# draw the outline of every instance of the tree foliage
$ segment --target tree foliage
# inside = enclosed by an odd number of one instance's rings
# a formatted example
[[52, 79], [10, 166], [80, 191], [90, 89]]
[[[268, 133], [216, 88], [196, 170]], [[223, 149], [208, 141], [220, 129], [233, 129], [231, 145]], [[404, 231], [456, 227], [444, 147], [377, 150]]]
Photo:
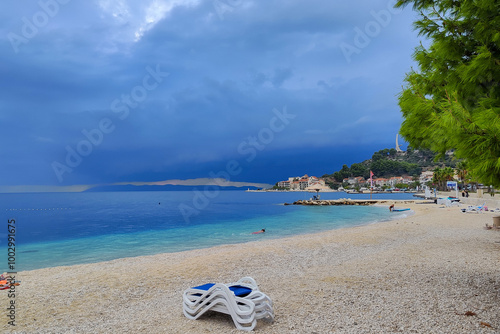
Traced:
[[387, 149], [379, 150], [379, 151], [374, 153], [372, 157], [372, 160], [376, 161], [377, 160], [383, 159], [389, 157], [394, 157], [397, 155], [397, 151], [393, 148], [389, 149], [385, 148]]
[[410, 163], [403, 161], [389, 160], [379, 160], [373, 161], [371, 165], [371, 169], [377, 177], [399, 176], [406, 175], [419, 175], [422, 170], [417, 164]]
[[344, 164], [341, 170], [336, 172], [332, 174], [333, 178], [338, 182], [342, 182], [344, 178], [347, 178], [351, 176], [351, 173], [349, 167], [345, 164]]
[[458, 178], [461, 182], [471, 182], [470, 176], [468, 172], [469, 167], [468, 167], [466, 162], [464, 161], [462, 161], [456, 164], [455, 172]]
[[409, 146], [404, 157], [404, 161], [411, 163], [415, 163], [422, 167], [433, 167], [437, 165], [437, 164], [447, 166], [456, 167], [457, 161], [452, 154], [438, 155], [434, 152], [428, 149], [423, 149], [415, 150], [410, 146]]
[[427, 148], [444, 155], [446, 151], [453, 150], [455, 157], [466, 160], [470, 174], [484, 184], [500, 185], [500, 84], [500, 4], [499, 0], [398, 0], [396, 7], [411, 5], [419, 14], [419, 19], [414, 24], [416, 30], [431, 42], [428, 48], [421, 45], [415, 49], [414, 58], [419, 66], [419, 71], [411, 70], [405, 78], [406, 85], [399, 96], [399, 103], [404, 119], [400, 133], [414, 148]]
[[364, 178], [369, 178], [369, 168], [365, 165], [361, 163], [353, 163], [350, 168], [351, 176], [360, 176]]
[[[407, 153], [399, 155], [394, 148], [388, 149], [387, 148], [374, 153], [372, 156], [371, 162], [367, 165], [368, 175], [370, 169], [378, 177], [400, 176], [405, 175], [420, 175], [422, 169], [417, 162], [421, 162], [423, 156], [432, 161], [435, 155], [426, 155], [426, 152], [412, 153]], [[409, 162], [411, 158], [415, 158], [414, 162]], [[362, 175], [354, 175], [358, 177]]]
[[440, 190], [446, 190], [447, 186], [446, 188], [447, 181], [450, 181], [454, 179], [454, 169], [450, 167], [440, 168], [439, 167], [434, 169], [433, 180], [434, 184], [436, 184]]
[[325, 175], [322, 177], [327, 178], [332, 177], [337, 182], [342, 182], [345, 178], [362, 176], [360, 177], [367, 179], [371, 176], [369, 175], [371, 169], [376, 177], [383, 177], [409, 175], [420, 175], [422, 169], [420, 165], [416, 163], [408, 162], [408, 158], [411, 157], [412, 161], [422, 161], [422, 157], [426, 160], [432, 161], [434, 154], [426, 154], [426, 152], [413, 153], [413, 155], [405, 154], [398, 155], [395, 149], [384, 149], [374, 153], [371, 160], [366, 160], [360, 163], [354, 163], [349, 167], [344, 164], [341, 170], [337, 171], [330, 175]]

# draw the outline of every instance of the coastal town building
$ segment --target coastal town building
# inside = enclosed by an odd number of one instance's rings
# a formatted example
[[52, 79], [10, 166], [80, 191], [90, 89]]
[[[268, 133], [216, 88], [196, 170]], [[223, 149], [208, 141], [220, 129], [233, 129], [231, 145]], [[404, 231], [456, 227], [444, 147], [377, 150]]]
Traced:
[[307, 174], [301, 177], [291, 177], [285, 181], [279, 181], [277, 184], [278, 187], [287, 189], [292, 190], [304, 190], [309, 187], [316, 185], [325, 186], [325, 180], [321, 179], [314, 176], [308, 176]]
[[307, 178], [303, 179], [296, 180], [291, 182], [291, 185], [290, 190], [305, 190], [308, 186], [309, 183]]
[[401, 177], [393, 177], [389, 178], [389, 186], [394, 187], [395, 187], [396, 184], [401, 183], [403, 182], [403, 178]]
[[405, 184], [412, 184], [410, 183], [414, 182], [414, 178], [410, 176], [403, 176], [402, 179], [403, 177], [402, 183]]
[[[373, 177], [373, 186], [378, 188], [385, 186], [393, 187], [397, 184], [411, 184], [413, 181], [413, 177], [409, 176], [396, 176], [398, 177], [382, 178]], [[370, 184], [370, 180], [359, 177], [353, 178], [347, 178], [343, 181], [351, 186], [359, 185], [363, 184], [368, 185]]]
[[388, 181], [387, 185], [392, 186], [390, 187], [395, 187], [396, 184], [411, 184], [413, 181], [413, 177], [409, 176], [401, 176], [397, 177], [391, 177]]
[[419, 178], [420, 183], [423, 185], [427, 183], [428, 182], [432, 181], [434, 173], [433, 171], [426, 171], [422, 172]]
[[[299, 177], [290, 177], [286, 180], [277, 182], [277, 186], [280, 188], [289, 190], [302, 191], [313, 186], [317, 185], [328, 188], [325, 183], [324, 179], [313, 176], [310, 176], [306, 175]], [[406, 175], [404, 176], [393, 176], [388, 178], [372, 176], [373, 184], [373, 188], [380, 188], [385, 187], [392, 188], [396, 188], [396, 184], [405, 184], [410, 185], [415, 182], [415, 177]], [[354, 177], [344, 178], [342, 183], [347, 184], [349, 189], [360, 187], [370, 187], [370, 179], [366, 179], [360, 176]], [[422, 185], [423, 185], [432, 180], [434, 172], [432, 171], [423, 171], [418, 179]], [[342, 191], [344, 188], [340, 186], [338, 190]]]
[[376, 178], [372, 180], [374, 185], [375, 186], [379, 187], [386, 186], [389, 184], [389, 179], [385, 178]]
[[290, 189], [290, 181], [288, 180], [286, 181], [279, 181], [277, 184], [278, 187], [281, 188]]
[[342, 181], [345, 183], [347, 183], [352, 186], [360, 184], [362, 184], [366, 183], [366, 180], [362, 177], [348, 177], [350, 178], [346, 178]]

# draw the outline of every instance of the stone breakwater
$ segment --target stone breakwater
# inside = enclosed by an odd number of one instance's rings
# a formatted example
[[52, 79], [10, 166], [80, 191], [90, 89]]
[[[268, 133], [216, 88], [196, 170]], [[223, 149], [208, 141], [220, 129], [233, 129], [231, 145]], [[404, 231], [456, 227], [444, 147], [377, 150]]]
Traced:
[[413, 204], [418, 203], [416, 204], [422, 203], [422, 201], [408, 200], [362, 200], [340, 199], [334, 200], [299, 200], [292, 203], [286, 203], [283, 205], [315, 205], [319, 206], [328, 205], [346, 205], [365, 206], [379, 204]]

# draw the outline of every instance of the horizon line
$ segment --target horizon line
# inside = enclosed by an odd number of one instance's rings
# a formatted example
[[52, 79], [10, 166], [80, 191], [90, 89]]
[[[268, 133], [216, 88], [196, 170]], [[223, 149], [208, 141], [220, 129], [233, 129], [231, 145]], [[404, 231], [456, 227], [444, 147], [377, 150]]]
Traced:
[[80, 193], [97, 187], [116, 186], [120, 186], [129, 185], [138, 187], [145, 186], [158, 186], [158, 187], [170, 185], [179, 186], [208, 186], [231, 187], [235, 187], [240, 188], [245, 187], [268, 188], [273, 186], [270, 184], [239, 181], [231, 181], [220, 178], [196, 178], [194, 179], [175, 179], [159, 181], [145, 182], [132, 181], [130, 182], [121, 182], [97, 184], [86, 184], [62, 186], [54, 185], [24, 185], [0, 186], [0, 193], [66, 193]]

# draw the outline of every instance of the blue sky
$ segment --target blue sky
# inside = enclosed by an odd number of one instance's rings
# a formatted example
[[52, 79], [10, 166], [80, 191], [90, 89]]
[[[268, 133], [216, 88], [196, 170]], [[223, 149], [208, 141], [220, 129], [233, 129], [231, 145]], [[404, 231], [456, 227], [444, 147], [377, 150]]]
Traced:
[[306, 173], [319, 176], [371, 157], [372, 152], [393, 146], [401, 121], [396, 97], [412, 64], [411, 54], [420, 41], [412, 27], [415, 15], [410, 9], [394, 10], [392, 1], [271, 0], [267, 1], [237, 0], [41, 0], [37, 2], [5, 2], [0, 13], [1, 59], [0, 120], [2, 124], [0, 154], [0, 190], [46, 186], [62, 187], [88, 185], [224, 177], [239, 184], [270, 183]]

